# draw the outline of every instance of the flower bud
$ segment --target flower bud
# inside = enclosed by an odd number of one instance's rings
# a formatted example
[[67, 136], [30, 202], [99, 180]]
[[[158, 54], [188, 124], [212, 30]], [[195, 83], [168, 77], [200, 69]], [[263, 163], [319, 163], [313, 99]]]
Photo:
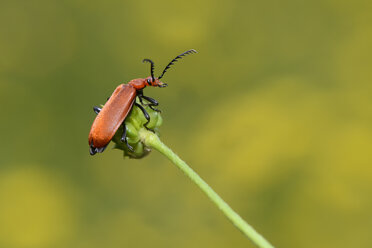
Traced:
[[[133, 152], [127, 147], [126, 143], [121, 141], [121, 139], [123, 132], [123, 126], [120, 126], [112, 140], [115, 144], [114, 148], [119, 149], [124, 151], [124, 157], [135, 158], [141, 158], [145, 156], [150, 153], [151, 149], [145, 146], [143, 142], [140, 140], [139, 133], [139, 129], [145, 128], [144, 125], [147, 121], [141, 109], [135, 105], [133, 105], [132, 109], [128, 116], [127, 116], [125, 120], [126, 132], [126, 136], [128, 143], [133, 149]], [[162, 118], [159, 112], [151, 109], [150, 107], [144, 105], [148, 104], [144, 99], [144, 104], [142, 105], [150, 117], [150, 121], [147, 126], [147, 127], [155, 132], [155, 134], [159, 136], [159, 128], [162, 123]], [[141, 104], [137, 98], [136, 103]]]

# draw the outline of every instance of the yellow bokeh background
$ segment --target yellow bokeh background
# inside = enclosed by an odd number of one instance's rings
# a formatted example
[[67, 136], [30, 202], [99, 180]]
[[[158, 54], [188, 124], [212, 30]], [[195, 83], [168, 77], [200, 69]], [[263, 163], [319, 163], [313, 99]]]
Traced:
[[165, 75], [164, 80], [170, 86], [162, 89], [146, 88], [144, 94], [159, 100], [164, 122], [161, 128], [162, 140], [183, 158], [245, 219], [277, 247], [371, 247], [372, 213], [372, 81], [372, 3], [367, 1], [230, 1], [192, 0], [185, 2], [162, 0], [117, 1], [49, 0], [13, 1], [0, 1], [0, 100], [2, 108], [0, 158], [0, 248], [132, 247], [255, 247], [209, 201], [190, 181], [167, 160], [155, 151], [142, 160], [123, 159], [121, 151], [110, 149], [93, 157], [89, 155], [87, 136], [95, 115], [91, 107], [104, 103], [118, 84], [149, 75], [149, 65], [140, 63], [143, 58], [154, 59], [156, 76], [172, 58], [192, 47], [200, 52], [176, 63]]

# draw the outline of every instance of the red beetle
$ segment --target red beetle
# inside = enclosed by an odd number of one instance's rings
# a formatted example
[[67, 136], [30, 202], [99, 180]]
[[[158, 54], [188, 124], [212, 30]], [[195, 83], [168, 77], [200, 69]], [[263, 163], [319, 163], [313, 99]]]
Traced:
[[[173, 63], [185, 56], [196, 52], [195, 50], [191, 49], [179, 55], [175, 58], [166, 66], [161, 75], [157, 78], [154, 77], [154, 63], [149, 59], [144, 59], [143, 62], [149, 62], [151, 65], [151, 76], [146, 78], [133, 79], [127, 84], [122, 84], [117, 87], [102, 109], [98, 107], [93, 108], [96, 114], [98, 114], [92, 125], [89, 135], [90, 154], [93, 155], [99, 152], [103, 152], [121, 125], [123, 125], [123, 132], [121, 141], [126, 143], [127, 147], [131, 150], [134, 149], [127, 143], [126, 133], [125, 120], [134, 105], [138, 106], [143, 113], [147, 121], [143, 126], [148, 129], [147, 125], [150, 121], [150, 117], [142, 105], [143, 105], [143, 98], [149, 102], [148, 106], [155, 111], [161, 111], [153, 107], [158, 105], [158, 103], [155, 99], [143, 95], [143, 90], [146, 86], [165, 87], [168, 85], [160, 81], [160, 80]], [[141, 104], [135, 102], [136, 97], [138, 97]]]

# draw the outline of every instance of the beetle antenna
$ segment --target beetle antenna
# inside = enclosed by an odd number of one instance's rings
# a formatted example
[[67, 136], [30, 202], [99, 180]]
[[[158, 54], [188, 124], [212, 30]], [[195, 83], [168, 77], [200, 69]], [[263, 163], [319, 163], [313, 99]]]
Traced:
[[141, 62], [145, 63], [143, 62], [147, 62], [151, 64], [151, 72], [152, 82], [156, 81], [155, 80], [154, 75], [154, 62], [152, 60], [148, 59], [145, 59]]
[[190, 50], [189, 50], [179, 55], [172, 60], [165, 68], [162, 73], [158, 78], [159, 79], [161, 79], [164, 75], [165, 73], [170, 67], [172, 65], [184, 56], [188, 55], [189, 54], [197, 53], [197, 51], [193, 49], [192, 49]]

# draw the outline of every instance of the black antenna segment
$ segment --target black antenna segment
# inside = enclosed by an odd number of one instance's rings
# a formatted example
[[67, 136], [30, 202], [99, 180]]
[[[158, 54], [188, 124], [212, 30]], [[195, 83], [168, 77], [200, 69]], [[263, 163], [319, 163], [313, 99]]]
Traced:
[[147, 62], [151, 64], [151, 72], [152, 82], [156, 81], [155, 80], [154, 75], [154, 62], [152, 60], [148, 59], [145, 59], [141, 62], [145, 63], [143, 62]]
[[159, 79], [161, 79], [164, 75], [167, 70], [176, 62], [184, 56], [188, 55], [189, 54], [197, 53], [197, 51], [193, 49], [189, 50], [179, 55], [172, 60], [165, 68], [162, 73], [158, 78]]

